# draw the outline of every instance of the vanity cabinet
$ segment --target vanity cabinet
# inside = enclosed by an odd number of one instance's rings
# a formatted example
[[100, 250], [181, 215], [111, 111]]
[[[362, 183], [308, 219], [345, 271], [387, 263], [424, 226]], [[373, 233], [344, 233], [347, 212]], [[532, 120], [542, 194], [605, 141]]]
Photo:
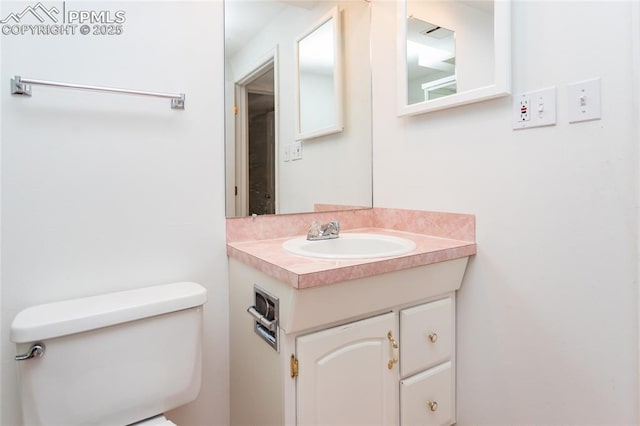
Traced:
[[[396, 312], [385, 314], [298, 337], [296, 343], [298, 368], [297, 387], [297, 421], [299, 425], [395, 425], [399, 416], [401, 426], [422, 425], [449, 425], [454, 423], [454, 409], [453, 326], [453, 295]], [[400, 413], [394, 402], [400, 398]], [[400, 370], [400, 380], [398, 381], [398, 366]]]
[[[259, 425], [263, 426], [396, 425], [408, 426], [447, 425], [455, 423], [455, 291], [459, 288], [467, 261], [467, 257], [330, 285], [298, 290], [234, 259], [230, 259], [231, 384], [231, 426]], [[276, 346], [268, 345], [255, 331], [256, 319], [246, 312], [255, 302], [255, 286], [277, 298], [279, 308]]]

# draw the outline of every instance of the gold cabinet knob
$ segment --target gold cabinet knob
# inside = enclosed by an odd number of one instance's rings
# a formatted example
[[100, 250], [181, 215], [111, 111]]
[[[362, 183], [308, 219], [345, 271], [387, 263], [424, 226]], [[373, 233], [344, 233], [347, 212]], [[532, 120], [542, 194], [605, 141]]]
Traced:
[[390, 370], [393, 368], [394, 364], [397, 364], [399, 360], [399, 347], [398, 343], [394, 338], [392, 332], [393, 331], [389, 331], [387, 335], [387, 337], [392, 346], [392, 359], [388, 361], [388, 369]]
[[435, 401], [429, 401], [427, 404], [430, 411], [434, 412], [437, 411], [438, 407], [438, 403]]
[[432, 333], [428, 335], [429, 342], [436, 343], [438, 339], [438, 337], [437, 333]]

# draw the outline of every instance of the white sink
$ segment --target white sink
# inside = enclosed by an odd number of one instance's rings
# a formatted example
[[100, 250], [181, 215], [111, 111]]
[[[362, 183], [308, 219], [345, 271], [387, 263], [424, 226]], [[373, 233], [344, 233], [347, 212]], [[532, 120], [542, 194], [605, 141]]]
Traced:
[[291, 239], [283, 243], [283, 248], [293, 254], [316, 258], [335, 259], [358, 259], [388, 257], [402, 255], [410, 252], [414, 250], [416, 246], [413, 241], [403, 238], [379, 234], [357, 233], [342, 233], [338, 238], [325, 240], [314, 241], [310, 241], [303, 237]]

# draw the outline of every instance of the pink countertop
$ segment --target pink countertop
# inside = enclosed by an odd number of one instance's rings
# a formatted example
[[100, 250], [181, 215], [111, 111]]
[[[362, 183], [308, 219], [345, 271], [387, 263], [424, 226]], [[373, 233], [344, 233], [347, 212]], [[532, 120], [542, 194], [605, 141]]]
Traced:
[[[296, 288], [301, 289], [336, 283], [473, 255], [476, 253], [475, 234], [475, 219], [473, 215], [376, 208], [339, 212], [325, 212], [227, 219], [227, 252], [229, 256]], [[334, 219], [341, 220], [341, 233], [362, 232], [396, 236], [412, 240], [416, 245], [416, 249], [402, 256], [372, 259], [335, 260], [306, 257], [290, 254], [281, 245], [290, 238], [304, 236], [310, 223], [314, 220], [324, 223]]]

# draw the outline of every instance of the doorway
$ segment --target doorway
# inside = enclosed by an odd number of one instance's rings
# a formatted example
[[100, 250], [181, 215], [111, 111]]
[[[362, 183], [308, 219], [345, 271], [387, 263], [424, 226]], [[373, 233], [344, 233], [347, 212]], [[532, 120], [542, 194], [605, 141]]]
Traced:
[[236, 97], [238, 109], [236, 122], [239, 127], [236, 133], [236, 213], [242, 216], [272, 214], [276, 213], [276, 180], [277, 118], [275, 88], [275, 73], [274, 58], [270, 58], [267, 62], [257, 68], [241, 81], [236, 84]]

